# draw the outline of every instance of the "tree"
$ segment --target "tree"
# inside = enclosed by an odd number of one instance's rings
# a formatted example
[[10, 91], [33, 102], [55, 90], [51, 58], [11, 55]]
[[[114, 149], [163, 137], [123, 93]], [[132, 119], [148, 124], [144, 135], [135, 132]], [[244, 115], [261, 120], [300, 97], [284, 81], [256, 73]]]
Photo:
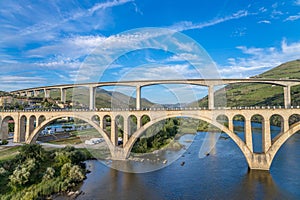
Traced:
[[13, 188], [15, 190], [20, 187], [25, 185], [28, 181], [29, 183], [31, 173], [35, 170], [36, 166], [36, 160], [34, 159], [27, 159], [22, 165], [18, 165], [16, 169], [14, 170], [12, 175], [9, 176], [10, 184]]
[[55, 172], [55, 170], [51, 167], [47, 167], [45, 174], [43, 176], [43, 180], [46, 181], [51, 179], [54, 178]]

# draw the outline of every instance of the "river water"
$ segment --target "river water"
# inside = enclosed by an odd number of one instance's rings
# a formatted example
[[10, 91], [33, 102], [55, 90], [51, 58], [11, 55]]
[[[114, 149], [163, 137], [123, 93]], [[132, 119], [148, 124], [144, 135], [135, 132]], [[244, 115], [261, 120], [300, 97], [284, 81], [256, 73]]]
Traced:
[[[248, 166], [244, 157], [239, 149], [231, 139], [219, 138], [213, 151], [209, 156], [199, 159], [198, 154], [205, 137], [206, 133], [199, 133], [195, 136], [187, 135], [181, 138], [182, 141], [188, 138], [194, 137], [193, 141], [187, 150], [177, 160], [165, 167], [158, 170], [146, 173], [128, 173], [116, 170], [108, 167], [99, 161], [87, 161], [87, 167], [92, 171], [88, 175], [81, 188], [83, 192], [77, 199], [83, 200], [104, 199], [114, 200], [115, 199], [147, 199], [151, 200], [162, 199], [265, 199], [300, 199], [300, 134], [296, 134], [292, 137], [284, 144], [275, 157], [273, 163], [269, 172], [248, 170]], [[260, 140], [261, 134], [259, 130], [255, 130], [253, 137], [254, 141]], [[255, 150], [261, 148], [261, 144], [254, 146]], [[278, 131], [275, 127], [272, 131], [274, 135]], [[243, 137], [242, 132], [239, 136]]]

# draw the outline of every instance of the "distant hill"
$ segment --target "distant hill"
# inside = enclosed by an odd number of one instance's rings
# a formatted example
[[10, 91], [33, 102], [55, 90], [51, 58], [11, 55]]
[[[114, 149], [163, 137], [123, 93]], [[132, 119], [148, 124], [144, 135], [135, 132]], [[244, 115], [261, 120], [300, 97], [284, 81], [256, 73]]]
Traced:
[[[112, 107], [119, 108], [135, 108], [135, 106], [136, 98], [130, 97], [122, 93], [118, 92], [109, 91], [99, 88], [97, 88], [96, 93], [96, 99], [95, 103], [97, 108], [108, 108]], [[69, 100], [75, 99], [79, 101], [81, 103], [85, 103], [85, 104], [89, 102], [89, 90], [86, 88], [76, 88], [74, 91], [70, 89], [71, 90], [67, 90], [67, 100], [71, 101]], [[142, 97], [141, 102], [142, 106], [146, 107], [150, 107], [154, 105], [154, 103], [153, 103], [148, 100]], [[51, 98], [56, 99], [60, 99], [60, 91], [56, 90], [51, 90], [51, 95], [50, 93]]]
[[[284, 106], [284, 100], [283, 91], [282, 87], [268, 84], [258, 84], [248, 83], [246, 84], [231, 84], [215, 92], [215, 106], [225, 106], [229, 107], [242, 106], [267, 106], [265, 105], [274, 106]], [[271, 78], [296, 79], [300, 79], [300, 60], [296, 60], [294, 61], [288, 62], [280, 65], [270, 70], [256, 76], [251, 78]], [[291, 88], [292, 98], [292, 105], [300, 105], [300, 86], [296, 86]], [[207, 96], [197, 102], [190, 103], [192, 105], [197, 104], [202, 107], [207, 107]], [[226, 100], [223, 99], [226, 95]]]

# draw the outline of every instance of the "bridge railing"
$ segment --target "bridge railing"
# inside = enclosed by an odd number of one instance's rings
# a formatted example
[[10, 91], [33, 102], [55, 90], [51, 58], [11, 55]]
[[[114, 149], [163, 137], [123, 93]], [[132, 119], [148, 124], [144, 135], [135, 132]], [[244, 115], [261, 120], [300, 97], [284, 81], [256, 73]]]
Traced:
[[[22, 110], [15, 109], [5, 110], [0, 110], [0, 112], [5, 112], [9, 113], [14, 112], [33, 112], [31, 113], [38, 112], [100, 112], [121, 111], [138, 111], [136, 108], [103, 108], [89, 109], [85, 108], [79, 109], [81, 108], [77, 109], [42, 109]], [[234, 107], [216, 107], [212, 110], [250, 110], [269, 109], [287, 109], [283, 106], [253, 106], [249, 107], [245, 106], [238, 106]], [[210, 110], [206, 107], [173, 107], [169, 108], [157, 107], [153, 107], [147, 108], [149, 107], [143, 107], [140, 111], [170, 111], [199, 110]], [[290, 106], [289, 109], [299, 109], [300, 107], [299, 105], [295, 106]]]

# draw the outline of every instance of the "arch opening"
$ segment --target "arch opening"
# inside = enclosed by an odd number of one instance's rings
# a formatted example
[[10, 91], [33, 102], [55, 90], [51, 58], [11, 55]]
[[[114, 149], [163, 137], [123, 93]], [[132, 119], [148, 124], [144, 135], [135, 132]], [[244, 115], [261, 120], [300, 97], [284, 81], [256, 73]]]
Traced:
[[289, 118], [288, 122], [289, 126], [291, 126], [299, 122], [300, 122], [300, 115], [298, 114], [292, 114]]
[[148, 115], [143, 115], [141, 118], [141, 125], [143, 126], [152, 120], [150, 118]]
[[100, 126], [100, 122], [101, 120], [99, 116], [97, 115], [93, 115], [95, 116], [92, 116], [91, 120]]
[[101, 159], [105, 159], [111, 157], [111, 153], [113, 149], [113, 146], [106, 134], [98, 125], [90, 119], [79, 116], [66, 117], [64, 116], [57, 116], [52, 118], [48, 119], [40, 124], [34, 131], [27, 141], [27, 143], [34, 143], [38, 141], [45, 143], [51, 141], [52, 144], [59, 145], [66, 145], [79, 146], [80, 148], [85, 147], [96, 158]]
[[[251, 155], [251, 152], [244, 142], [235, 134], [232, 132], [226, 127], [210, 119], [200, 116], [196, 116], [188, 114], [182, 114], [182, 116], [178, 116], [177, 114], [172, 114], [174, 115], [170, 115], [161, 117], [154, 119], [136, 132], [125, 146], [126, 151], [127, 149], [127, 153], [128, 157], [131, 152], [131, 150], [138, 139], [139, 138], [143, 135], [146, 130], [153, 125], [156, 124], [155, 128], [157, 125], [162, 124], [161, 121], [166, 120], [170, 118], [185, 118], [185, 117], [189, 118], [193, 118], [199, 120], [201, 120], [210, 125], [218, 129], [219, 133], [223, 132], [227, 134], [239, 148], [245, 157], [249, 165], [250, 162], [251, 164], [251, 159], [249, 155]], [[216, 130], [212, 131], [215, 132], [215, 131]]]
[[284, 132], [284, 128], [285, 124], [283, 123], [285, 123], [284, 119], [281, 115], [275, 114], [270, 117], [270, 126], [271, 136], [271, 140], [272, 140], [278, 136], [279, 134]]
[[253, 152], [255, 153], [259, 153], [263, 152], [263, 148], [262, 141], [263, 134], [262, 134], [264, 127], [263, 128], [264, 119], [262, 115], [256, 114], [251, 117], [251, 130], [252, 134], [253, 148]]
[[123, 147], [124, 139], [124, 117], [120, 115], [117, 115], [115, 119], [115, 122], [116, 126], [115, 124], [116, 134], [115, 132], [116, 136], [116, 142], [117, 146]]
[[246, 132], [245, 117], [242, 115], [238, 114], [233, 117], [233, 130], [235, 134], [237, 134], [245, 143], [245, 130]]
[[111, 136], [111, 116], [107, 115], [105, 115], [102, 120], [103, 128], [104, 131], [110, 139]]
[[14, 118], [10, 116], [6, 116], [6, 117], [2, 119], [1, 124], [1, 134], [0, 138], [3, 142], [3, 140], [7, 140], [12, 138], [14, 137], [15, 127], [15, 123]]
[[42, 122], [46, 120], [46, 117], [44, 115], [40, 115], [42, 116], [39, 116], [38, 121], [38, 125], [36, 126], [39, 126]]

